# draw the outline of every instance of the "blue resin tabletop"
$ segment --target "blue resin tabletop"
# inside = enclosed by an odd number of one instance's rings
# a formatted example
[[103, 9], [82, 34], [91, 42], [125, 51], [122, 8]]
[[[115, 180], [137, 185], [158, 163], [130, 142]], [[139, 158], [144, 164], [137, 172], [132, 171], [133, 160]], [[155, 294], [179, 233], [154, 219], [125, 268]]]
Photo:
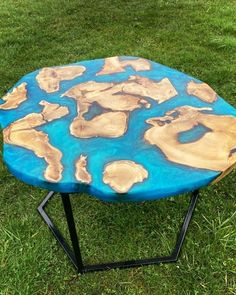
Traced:
[[11, 173], [26, 183], [59, 192], [88, 192], [105, 201], [141, 201], [161, 198], [194, 190], [224, 177], [232, 168], [236, 162], [236, 110], [216, 94], [214, 90], [205, 83], [173, 69], [143, 58], [121, 56], [80, 62], [65, 66], [44, 68], [24, 76], [2, 99], [0, 106], [0, 121], [4, 134], [3, 159]]

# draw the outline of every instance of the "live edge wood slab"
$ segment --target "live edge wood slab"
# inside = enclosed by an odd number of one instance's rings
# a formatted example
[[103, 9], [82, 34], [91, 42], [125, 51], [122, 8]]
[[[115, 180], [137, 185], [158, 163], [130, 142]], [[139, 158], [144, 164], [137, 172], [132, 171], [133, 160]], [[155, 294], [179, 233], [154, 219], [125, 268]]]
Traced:
[[44, 68], [24, 76], [2, 99], [0, 105], [0, 121], [4, 134], [3, 157], [4, 161], [11, 173], [24, 182], [58, 192], [88, 192], [105, 201], [140, 201], [156, 199], [191, 191], [219, 180], [232, 170], [236, 162], [236, 110], [226, 102], [208, 85], [183, 73], [143, 58], [121, 56], [80, 62], [66, 66]]

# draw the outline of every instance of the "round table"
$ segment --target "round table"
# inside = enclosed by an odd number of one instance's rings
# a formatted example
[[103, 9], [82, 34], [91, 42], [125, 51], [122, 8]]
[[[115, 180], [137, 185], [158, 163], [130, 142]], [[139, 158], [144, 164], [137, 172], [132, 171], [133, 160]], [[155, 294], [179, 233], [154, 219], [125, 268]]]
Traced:
[[[24, 76], [2, 99], [0, 106], [0, 121], [4, 134], [3, 159], [10, 172], [19, 179], [29, 184], [47, 189], [51, 191], [39, 207], [39, 211], [69, 256], [79, 272], [101, 269], [103, 267], [92, 269], [83, 265], [73, 219], [69, 197], [70, 193], [86, 192], [104, 201], [123, 202], [152, 200], [194, 191], [193, 197], [181, 231], [176, 252], [181, 246], [196, 203], [198, 189], [223, 178], [234, 166], [236, 162], [236, 110], [224, 100], [207, 84], [178, 71], [144, 58], [124, 56], [78, 62], [65, 66], [47, 67]], [[52, 196], [54, 191], [61, 193], [73, 244], [74, 254], [70, 249], [63, 238], [44, 210], [45, 205]], [[112, 263], [106, 268], [135, 266], [129, 261], [123, 264]], [[139, 261], [138, 265], [149, 264], [153, 261]]]

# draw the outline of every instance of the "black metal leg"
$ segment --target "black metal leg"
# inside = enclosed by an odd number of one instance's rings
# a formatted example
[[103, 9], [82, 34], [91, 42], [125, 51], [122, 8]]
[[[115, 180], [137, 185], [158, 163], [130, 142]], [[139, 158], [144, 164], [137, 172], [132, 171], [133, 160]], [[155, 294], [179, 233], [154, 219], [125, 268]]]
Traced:
[[83, 268], [84, 268], [81, 255], [79, 244], [79, 242], [76, 230], [73, 214], [71, 206], [70, 197], [70, 195], [68, 194], [61, 194], [62, 202], [63, 204], [69, 230], [72, 244], [75, 256], [77, 269], [79, 273], [83, 272]]
[[177, 261], [183, 244], [186, 234], [187, 230], [193, 214], [194, 210], [196, 206], [197, 200], [199, 195], [199, 191], [197, 190], [192, 193], [192, 196], [190, 200], [190, 204], [187, 212], [184, 219], [181, 229], [177, 238], [176, 244], [175, 248], [172, 253], [172, 256], [175, 257], [175, 261]]
[[73, 252], [68, 244], [64, 238], [61, 233], [54, 224], [47, 214], [44, 209], [48, 203], [48, 201], [52, 198], [55, 193], [53, 192], [49, 192], [48, 194], [39, 206], [38, 208], [38, 212], [39, 212], [43, 219], [46, 223], [61, 246], [68, 256], [75, 268], [77, 269], [77, 260], [76, 260], [74, 252]]
[[74, 221], [70, 200], [69, 194], [61, 194], [63, 204], [71, 239], [74, 252], [72, 251], [60, 232], [52, 222], [44, 210], [44, 208], [49, 200], [54, 194], [54, 192], [50, 192], [43, 201], [38, 208], [39, 212], [68, 256], [79, 273], [83, 273], [92, 271], [96, 271], [107, 270], [115, 268], [126, 268], [133, 267], [156, 264], [165, 263], [176, 262], [178, 259], [185, 237], [186, 233], [194, 211], [199, 194], [199, 191], [194, 191], [191, 198], [189, 207], [184, 219], [183, 223], [178, 236], [175, 247], [170, 256], [156, 257], [154, 258], [144, 259], [123, 261], [91, 265], [83, 265], [79, 244], [79, 242]]

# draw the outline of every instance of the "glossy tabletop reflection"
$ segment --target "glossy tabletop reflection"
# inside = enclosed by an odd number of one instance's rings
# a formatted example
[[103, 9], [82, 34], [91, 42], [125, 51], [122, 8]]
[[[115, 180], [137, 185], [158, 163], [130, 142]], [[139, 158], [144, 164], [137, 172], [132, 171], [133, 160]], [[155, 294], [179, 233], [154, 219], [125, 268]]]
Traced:
[[0, 121], [4, 136], [3, 159], [11, 173], [26, 183], [58, 192], [87, 192], [105, 201], [140, 201], [156, 199], [191, 191], [219, 180], [229, 173], [236, 163], [236, 110], [224, 100], [207, 84], [185, 74], [144, 58], [120, 56], [80, 62], [64, 66], [43, 68], [25, 76], [2, 98], [0, 105]]

